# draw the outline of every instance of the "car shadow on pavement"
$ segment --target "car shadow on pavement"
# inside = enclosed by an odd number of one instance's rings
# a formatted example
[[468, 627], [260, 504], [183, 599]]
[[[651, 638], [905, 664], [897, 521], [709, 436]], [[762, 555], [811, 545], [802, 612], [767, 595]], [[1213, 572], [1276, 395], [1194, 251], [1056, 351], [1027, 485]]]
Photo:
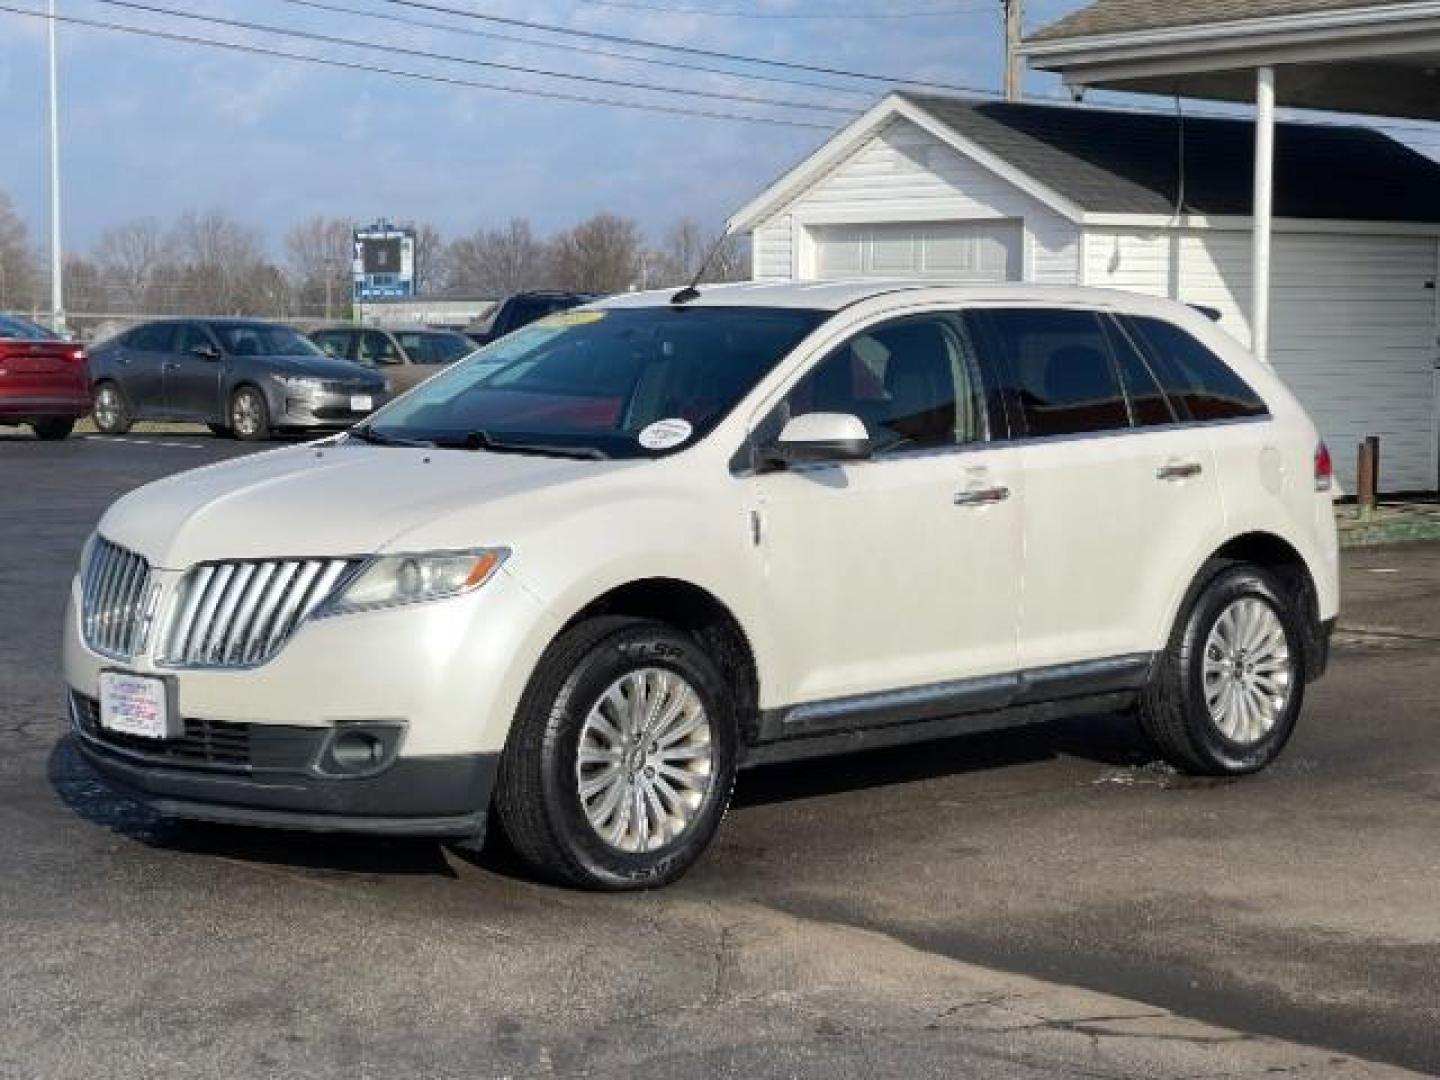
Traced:
[[63, 804], [85, 821], [152, 848], [317, 871], [370, 876], [421, 875], [456, 877], [441, 845], [432, 840], [327, 834], [196, 822], [165, 817], [110, 788], [80, 756], [72, 735], [65, 735], [53, 746], [47, 762], [47, 779]]
[[1155, 752], [1144, 738], [1132, 713], [1122, 713], [1032, 724], [1018, 728], [794, 762], [758, 766], [740, 773], [733, 802], [736, 807], [762, 805], [804, 798], [1008, 768], [1065, 758], [1080, 759], [1111, 768], [1141, 768], [1155, 761]]

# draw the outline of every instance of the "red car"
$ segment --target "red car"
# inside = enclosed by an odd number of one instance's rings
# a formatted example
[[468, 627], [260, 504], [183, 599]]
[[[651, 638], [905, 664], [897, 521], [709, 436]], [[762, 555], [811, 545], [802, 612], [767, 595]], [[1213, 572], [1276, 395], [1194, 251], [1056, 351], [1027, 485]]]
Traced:
[[24, 319], [0, 314], [0, 425], [28, 424], [41, 440], [59, 440], [67, 437], [77, 421], [91, 411], [91, 396], [87, 353], [82, 346], [63, 340], [49, 331]]

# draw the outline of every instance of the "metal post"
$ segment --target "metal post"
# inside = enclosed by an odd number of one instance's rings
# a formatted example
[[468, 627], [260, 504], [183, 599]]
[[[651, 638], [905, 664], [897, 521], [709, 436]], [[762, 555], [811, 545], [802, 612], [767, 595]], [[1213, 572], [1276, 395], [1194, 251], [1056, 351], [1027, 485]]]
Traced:
[[56, 0], [49, 0], [48, 42], [49, 64], [51, 220], [51, 290], [52, 327], [58, 334], [65, 331], [63, 283], [63, 261], [61, 247], [61, 216], [59, 126]]
[[1274, 67], [1261, 67], [1257, 72], [1255, 165], [1254, 178], [1252, 337], [1253, 352], [1261, 362], [1269, 363], [1271, 287], [1271, 261], [1273, 213], [1275, 73]]
[[1018, 102], [1023, 99], [1023, 63], [1019, 51], [1023, 33], [1023, 0], [1002, 0], [1005, 17], [1005, 40], [1006, 44], [1005, 65], [1005, 96], [1007, 101]]
[[1378, 492], [1380, 469], [1380, 439], [1376, 436], [1368, 436], [1358, 447], [1357, 472], [1357, 502], [1362, 517], [1372, 515], [1378, 505]]

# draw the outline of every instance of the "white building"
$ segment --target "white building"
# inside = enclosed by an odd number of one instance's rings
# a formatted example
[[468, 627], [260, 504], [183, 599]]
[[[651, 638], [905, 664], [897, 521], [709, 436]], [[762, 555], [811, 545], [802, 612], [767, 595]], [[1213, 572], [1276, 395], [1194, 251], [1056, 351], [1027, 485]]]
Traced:
[[[753, 234], [755, 275], [759, 280], [910, 276], [951, 280], [1013, 280], [1118, 287], [1212, 307], [1233, 335], [1250, 342], [1254, 128], [1249, 122], [1053, 106], [1014, 105], [899, 93], [879, 103], [735, 215], [731, 228]], [[1382, 437], [1384, 487], [1391, 491], [1436, 489], [1439, 442], [1436, 402], [1437, 276], [1440, 272], [1440, 165], [1367, 128], [1284, 123], [1277, 127], [1270, 360], [1306, 404], [1335, 453], [1342, 477], [1352, 484], [1354, 446], [1368, 434]]]

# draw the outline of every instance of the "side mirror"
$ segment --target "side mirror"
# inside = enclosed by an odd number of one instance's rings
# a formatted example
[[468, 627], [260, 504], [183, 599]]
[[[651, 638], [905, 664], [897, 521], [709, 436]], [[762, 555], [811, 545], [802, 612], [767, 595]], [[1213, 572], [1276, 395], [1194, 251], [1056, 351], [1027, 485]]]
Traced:
[[191, 349], [191, 353], [198, 358], [209, 361], [217, 361], [221, 359], [221, 351], [212, 344], [200, 344]]
[[850, 414], [817, 412], [794, 417], [786, 424], [776, 441], [760, 450], [761, 468], [786, 468], [797, 465], [852, 462], [866, 460], [872, 456], [873, 448], [867, 429], [858, 417]]

